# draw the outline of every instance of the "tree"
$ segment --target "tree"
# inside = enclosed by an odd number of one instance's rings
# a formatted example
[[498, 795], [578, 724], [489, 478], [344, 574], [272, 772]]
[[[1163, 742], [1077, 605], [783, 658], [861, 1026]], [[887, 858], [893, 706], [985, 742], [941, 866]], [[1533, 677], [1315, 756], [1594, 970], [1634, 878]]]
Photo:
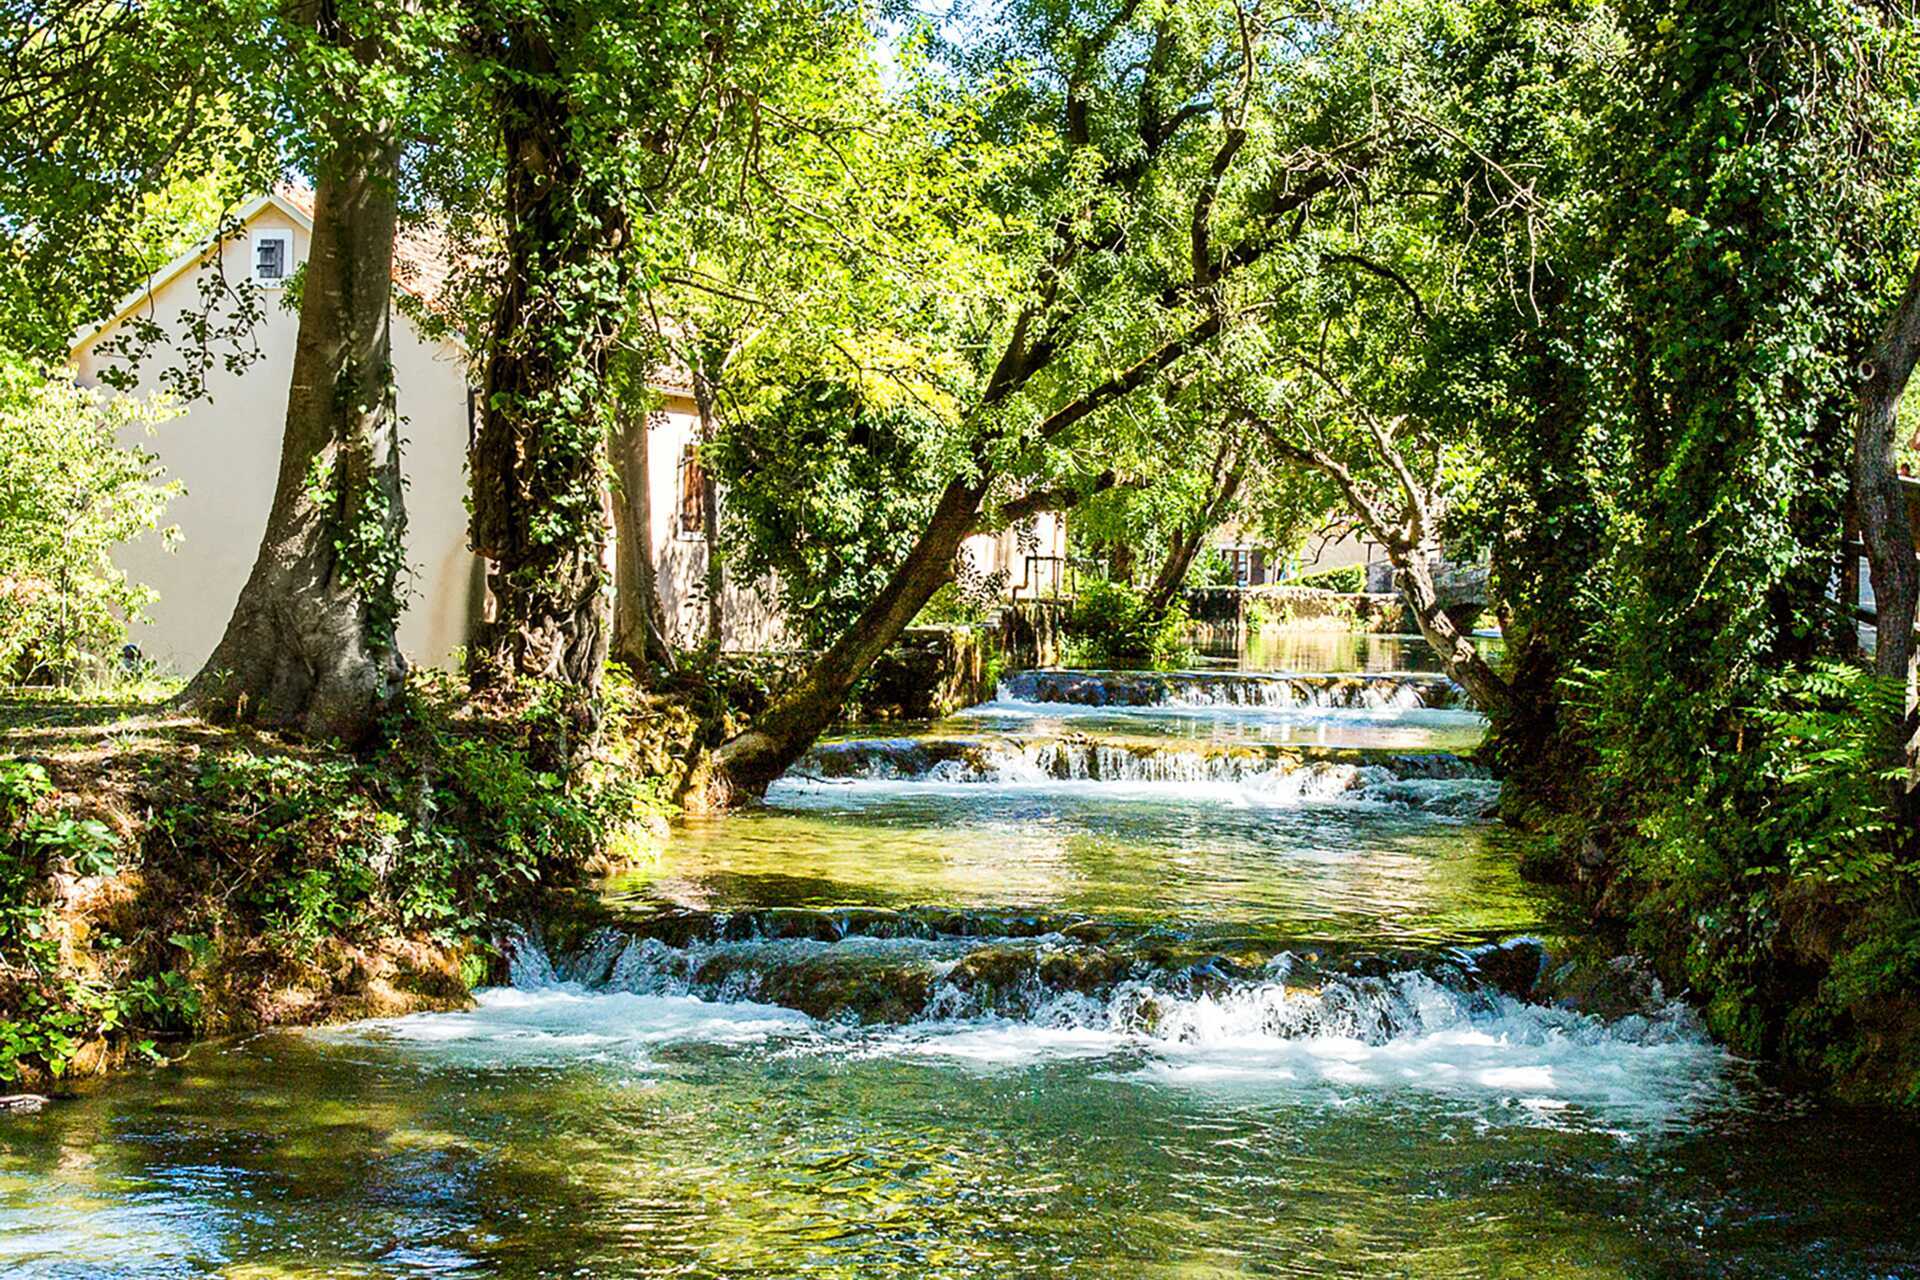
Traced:
[[651, 360], [628, 352], [628, 358], [617, 361], [609, 449], [613, 476], [612, 521], [615, 538], [615, 599], [610, 652], [644, 678], [654, 667], [672, 672], [677, 665], [658, 588], [652, 541], [653, 521], [648, 439], [653, 417], [646, 373], [655, 366]]
[[1208, 535], [1220, 526], [1232, 508], [1248, 470], [1250, 454], [1245, 442], [1237, 433], [1223, 433], [1198, 493], [1198, 506], [1190, 508], [1172, 533], [1161, 564], [1144, 599], [1148, 612], [1155, 616], [1166, 613], [1187, 580], [1193, 564]]
[[153, 594], [115, 566], [110, 555], [118, 545], [145, 532], [169, 536], [159, 523], [179, 484], [166, 482], [156, 457], [144, 448], [120, 444], [122, 432], [149, 430], [175, 416], [177, 409], [164, 398], [100, 397], [48, 367], [0, 356], [0, 672], [23, 684], [50, 679], [65, 685], [90, 668], [102, 667], [125, 635], [125, 620], [136, 618]]
[[1916, 266], [1904, 292], [1873, 345], [1864, 367], [1867, 374], [1859, 394], [1852, 477], [1854, 501], [1870, 563], [1878, 619], [1876, 665], [1879, 674], [1899, 681], [1905, 690], [1906, 779], [1901, 791], [1910, 796], [1920, 785], [1920, 692], [1916, 688], [1915, 618], [1920, 596], [1920, 564], [1916, 563], [1913, 529], [1897, 462], [1902, 445], [1899, 408], [1920, 353], [1920, 264]]
[[78, 326], [104, 317], [152, 272], [214, 231], [226, 207], [263, 187], [277, 171], [269, 139], [241, 128], [241, 122], [275, 115], [267, 79], [253, 72], [245, 42], [234, 38], [257, 18], [250, 4], [153, 0], [136, 6], [113, 0], [38, 0], [8, 6], [9, 19], [0, 35], [0, 280], [0, 346], [45, 359], [62, 359]]
[[290, 0], [282, 16], [289, 83], [310, 113], [316, 181], [310, 254], [302, 277], [299, 330], [275, 493], [259, 551], [219, 645], [182, 694], [183, 703], [214, 719], [248, 719], [316, 737], [361, 742], [401, 691], [406, 667], [396, 644], [404, 510], [390, 352], [392, 272], [399, 203], [403, 59], [418, 52], [408, 4]]
[[732, 786], [753, 792], [779, 774], [837, 714], [849, 690], [951, 574], [959, 544], [973, 529], [998, 480], [1027, 472], [1114, 406], [1158, 385], [1169, 371], [1213, 342], [1227, 326], [1237, 280], [1339, 196], [1371, 157], [1375, 139], [1347, 127], [1346, 102], [1325, 103], [1299, 92], [1317, 71], [1309, 52], [1325, 41], [1329, 15], [1278, 19], [1249, 6], [1196, 2], [1151, 9], [1126, 1], [1087, 9], [1038, 4], [1011, 8], [960, 66], [963, 73], [1009, 86], [984, 112], [978, 134], [996, 140], [1044, 138], [1046, 144], [1021, 177], [1002, 186], [995, 216], [1025, 230], [1015, 243], [1021, 284], [983, 326], [978, 360], [956, 413], [957, 456], [911, 548], [822, 657], [757, 720], [716, 754]]
[[727, 482], [729, 521], [726, 545], [743, 572], [774, 576], [788, 625], [809, 646], [828, 643], [851, 623], [914, 543], [935, 497], [943, 425], [905, 407], [889, 409], [865, 405], [857, 389], [819, 379], [795, 387], [751, 417], [729, 424], [703, 456]]
[[598, 729], [597, 695], [607, 646], [602, 559], [606, 374], [631, 264], [627, 193], [595, 167], [594, 141], [606, 138], [606, 122], [581, 117], [582, 70], [597, 70], [585, 56], [595, 49], [593, 7], [560, 2], [487, 15], [484, 46], [504, 168], [504, 274], [488, 334], [480, 417], [471, 451], [473, 548], [486, 558], [494, 613], [479, 629], [468, 658], [475, 691], [514, 690], [530, 681], [550, 681], [563, 691], [557, 732], [537, 739], [542, 766], [565, 770], [590, 745]]
[[554, 712], [537, 730], [533, 747], [544, 766], [563, 771], [584, 758], [598, 735], [600, 678], [608, 647], [604, 569], [608, 376], [637, 275], [655, 261], [642, 251], [634, 210], [669, 211], [684, 187], [731, 163], [749, 164], [759, 145], [759, 108], [766, 84], [800, 73], [817, 47], [836, 49], [846, 33], [831, 7], [656, 9], [584, 0], [496, 3], [477, 0], [468, 8], [468, 76], [480, 117], [498, 129], [489, 146], [501, 165], [501, 251], [494, 263], [479, 425], [470, 455], [473, 484], [472, 546], [488, 559], [493, 612], [468, 654], [474, 690], [520, 700], [554, 690]]

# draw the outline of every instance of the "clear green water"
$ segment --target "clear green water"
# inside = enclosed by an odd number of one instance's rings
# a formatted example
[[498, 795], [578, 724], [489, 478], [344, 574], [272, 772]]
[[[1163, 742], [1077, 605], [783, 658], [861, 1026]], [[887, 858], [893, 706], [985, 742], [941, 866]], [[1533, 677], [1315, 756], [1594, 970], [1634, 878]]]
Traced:
[[[475, 1010], [200, 1046], [177, 1068], [125, 1077], [35, 1115], [0, 1119], [0, 1274], [11, 1276], [1012, 1277], [1920, 1276], [1920, 1133], [1904, 1123], [1811, 1105], [1729, 1060], [1674, 1008], [1610, 1023], [1524, 1004], [1475, 984], [1460, 949], [1510, 934], [1564, 931], [1551, 903], [1519, 882], [1497, 829], [1423, 806], [1424, 792], [1488, 783], [1337, 774], [1305, 789], [1274, 779], [1053, 779], [1013, 761], [999, 774], [872, 776], [777, 786], [765, 810], [687, 825], [657, 864], [606, 887], [623, 929], [560, 956], [521, 944], [513, 986], [488, 990]], [[824, 1020], [799, 1012], [811, 985], [852, 981], [910, 988], [910, 1005]], [[1323, 942], [1362, 950], [1348, 972], [1306, 964]]]
[[[1202, 646], [1202, 656], [1210, 666], [1248, 671], [1353, 672], [1439, 672], [1440, 665], [1430, 646], [1418, 635], [1373, 634], [1303, 628], [1274, 628], [1245, 637], [1232, 636], [1230, 644], [1216, 648]], [[1498, 635], [1475, 635], [1474, 645], [1491, 657], [1501, 653], [1504, 642]]]

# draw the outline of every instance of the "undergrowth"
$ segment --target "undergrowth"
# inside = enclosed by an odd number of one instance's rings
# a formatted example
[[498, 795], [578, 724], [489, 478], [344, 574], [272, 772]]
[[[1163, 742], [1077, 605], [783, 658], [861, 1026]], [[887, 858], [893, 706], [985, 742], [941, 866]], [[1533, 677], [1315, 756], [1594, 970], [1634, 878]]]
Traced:
[[304, 749], [244, 731], [108, 735], [89, 749], [54, 749], [43, 760], [0, 758], [0, 1080], [58, 1078], [130, 1054], [155, 1055], [168, 1038], [457, 1001], [489, 971], [492, 940], [550, 891], [633, 854], [669, 809], [671, 762], [657, 739], [686, 734], [686, 717], [669, 725], [615, 673], [608, 691], [608, 731], [601, 757], [572, 782], [530, 766], [525, 746], [539, 709], [483, 716], [467, 706], [452, 676], [419, 674], [375, 749], [363, 755]]

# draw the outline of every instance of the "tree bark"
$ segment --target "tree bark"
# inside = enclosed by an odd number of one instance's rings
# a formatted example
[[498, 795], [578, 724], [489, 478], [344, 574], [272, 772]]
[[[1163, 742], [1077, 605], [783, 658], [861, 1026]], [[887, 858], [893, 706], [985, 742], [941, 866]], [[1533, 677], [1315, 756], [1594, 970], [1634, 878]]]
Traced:
[[1494, 672], [1467, 635], [1463, 634], [1440, 605], [1431, 571], [1422, 552], [1389, 543], [1388, 550], [1402, 594], [1423, 637], [1435, 651], [1449, 677], [1465, 688], [1482, 714], [1497, 721], [1509, 714], [1511, 693], [1507, 684]]
[[1205, 504], [1193, 521], [1177, 535], [1167, 557], [1147, 596], [1147, 607], [1154, 616], [1164, 614], [1181, 588], [1206, 537], [1218, 524], [1222, 515], [1237, 493], [1244, 474], [1244, 459], [1230, 460], [1231, 441], [1223, 446], [1213, 469], [1214, 484]]
[[[703, 465], [701, 469], [701, 501], [707, 560], [707, 572], [703, 588], [706, 599], [706, 628], [705, 643], [709, 651], [717, 652], [722, 644], [724, 620], [722, 592], [724, 588], [724, 567], [720, 554], [718, 535], [719, 508], [717, 482], [709, 469]], [[714, 438], [716, 427], [713, 385], [705, 370], [696, 365], [691, 378], [699, 423], [699, 446], [705, 448]]]
[[617, 331], [618, 309], [607, 301], [625, 296], [629, 227], [625, 210], [587, 173], [577, 146], [561, 62], [548, 33], [534, 17], [501, 34], [501, 59], [510, 74], [495, 82], [504, 158], [505, 282], [491, 325], [480, 424], [470, 453], [473, 550], [486, 558], [495, 614], [478, 628], [469, 656], [469, 678], [475, 692], [523, 698], [544, 685], [558, 688], [557, 715], [537, 723], [529, 745], [536, 765], [568, 772], [593, 748], [600, 725], [599, 693], [608, 643], [604, 517], [606, 372]]
[[1877, 671], [1903, 682], [1906, 690], [1904, 735], [1907, 778], [1902, 790], [1904, 806], [1911, 812], [1920, 782], [1920, 700], [1916, 696], [1915, 608], [1920, 604], [1920, 562], [1916, 562], [1914, 538], [1898, 466], [1898, 408], [1920, 352], [1920, 263], [1869, 356], [1857, 414], [1853, 475], [1855, 509], [1868, 558], [1877, 611]]
[[[219, 645], [181, 695], [181, 704], [215, 720], [250, 721], [316, 738], [363, 742], [403, 689], [406, 664], [396, 645], [404, 512], [390, 354], [390, 313], [399, 149], [393, 128], [341, 125], [319, 170], [278, 476], [268, 522], [254, 564]], [[377, 38], [354, 38], [324, 9], [318, 19], [321, 32], [366, 67], [381, 57]]]
[[727, 785], [740, 792], [757, 794], [777, 777], [835, 721], [855, 683], [900, 634], [952, 572], [959, 546], [971, 531], [992, 477], [984, 470], [976, 479], [952, 479], [941, 495], [929, 524], [883, 589], [821, 659], [812, 664], [805, 676], [744, 732], [724, 744], [715, 758]]
[[610, 436], [615, 484], [613, 519], [615, 535], [615, 603], [611, 652], [641, 676], [658, 667], [671, 672], [676, 666], [658, 588], [653, 543], [648, 421], [645, 413], [624, 405], [616, 410], [615, 430]]

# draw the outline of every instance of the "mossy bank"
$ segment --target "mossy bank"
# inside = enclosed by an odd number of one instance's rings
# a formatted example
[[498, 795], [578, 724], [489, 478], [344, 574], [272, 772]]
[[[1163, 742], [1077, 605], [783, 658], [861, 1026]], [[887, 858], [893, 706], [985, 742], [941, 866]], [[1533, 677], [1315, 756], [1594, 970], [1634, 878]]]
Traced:
[[642, 695], [618, 677], [609, 683], [607, 730], [596, 758], [571, 783], [530, 767], [524, 746], [542, 707], [475, 708], [451, 677], [419, 673], [375, 744], [362, 753], [298, 744], [240, 727], [224, 728], [172, 713], [157, 701], [90, 702], [18, 697], [0, 708], [0, 1082], [28, 1088], [81, 1078], [138, 1060], [160, 1060], [189, 1039], [266, 1028], [462, 1006], [498, 965], [493, 942], [507, 922], [537, 913], [547, 894], [647, 852], [682, 799], [699, 796], [708, 725], [689, 699]]

